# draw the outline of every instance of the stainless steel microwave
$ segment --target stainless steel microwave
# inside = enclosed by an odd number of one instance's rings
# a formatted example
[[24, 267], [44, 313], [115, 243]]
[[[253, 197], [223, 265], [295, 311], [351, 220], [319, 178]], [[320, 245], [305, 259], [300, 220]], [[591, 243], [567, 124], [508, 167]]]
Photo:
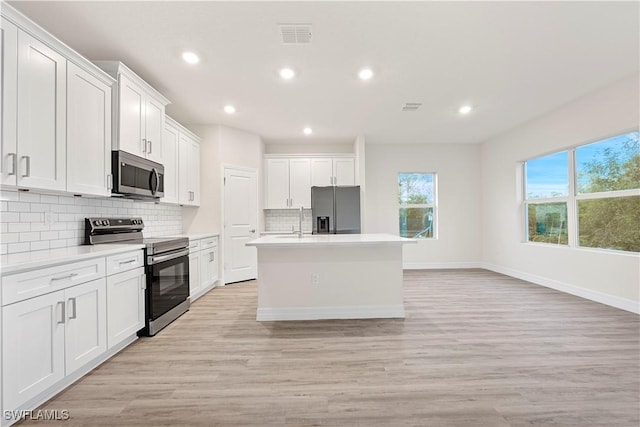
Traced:
[[164, 169], [163, 165], [135, 155], [122, 151], [112, 151], [112, 171], [114, 184], [113, 186], [112, 195], [135, 199], [159, 199], [164, 196]]

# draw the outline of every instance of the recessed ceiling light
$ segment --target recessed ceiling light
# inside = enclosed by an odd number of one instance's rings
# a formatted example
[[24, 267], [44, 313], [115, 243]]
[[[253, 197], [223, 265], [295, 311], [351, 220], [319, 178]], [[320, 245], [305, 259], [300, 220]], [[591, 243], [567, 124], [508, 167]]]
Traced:
[[225, 108], [224, 109], [225, 113], [230, 114], [234, 114], [236, 112], [236, 108], [232, 105], [227, 105], [223, 107]]
[[313, 131], [310, 127], [306, 127], [303, 129], [303, 133], [306, 135], [310, 135], [314, 132]]
[[473, 109], [471, 105], [463, 105], [465, 106], [461, 106], [458, 111], [459, 113], [464, 115], [470, 113], [472, 110]]
[[286, 80], [292, 79], [295, 75], [295, 71], [293, 69], [289, 68], [283, 68], [279, 70], [280, 77]]
[[191, 64], [195, 64], [199, 63], [200, 59], [196, 53], [188, 51], [187, 51], [182, 54], [182, 56], [183, 60], [188, 63]]
[[359, 78], [362, 80], [368, 80], [372, 78], [373, 76], [373, 72], [372, 70], [368, 68], [363, 68], [365, 69], [360, 70], [358, 74]]

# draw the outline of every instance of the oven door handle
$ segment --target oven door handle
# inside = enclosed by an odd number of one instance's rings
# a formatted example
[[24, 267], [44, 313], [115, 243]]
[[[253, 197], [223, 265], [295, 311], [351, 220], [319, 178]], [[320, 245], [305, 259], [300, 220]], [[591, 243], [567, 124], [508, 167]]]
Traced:
[[186, 256], [190, 253], [188, 248], [176, 252], [165, 255], [155, 256], [149, 256], [147, 260], [150, 265], [156, 264], [162, 262], [170, 260], [184, 256]]

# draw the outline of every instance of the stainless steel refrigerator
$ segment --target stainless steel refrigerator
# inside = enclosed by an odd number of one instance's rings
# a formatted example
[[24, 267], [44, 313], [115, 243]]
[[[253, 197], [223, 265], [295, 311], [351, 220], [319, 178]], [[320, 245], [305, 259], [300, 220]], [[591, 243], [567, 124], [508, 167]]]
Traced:
[[361, 231], [360, 220], [360, 186], [335, 186], [317, 187], [315, 186], [311, 188], [311, 197], [312, 219], [313, 234], [359, 234]]

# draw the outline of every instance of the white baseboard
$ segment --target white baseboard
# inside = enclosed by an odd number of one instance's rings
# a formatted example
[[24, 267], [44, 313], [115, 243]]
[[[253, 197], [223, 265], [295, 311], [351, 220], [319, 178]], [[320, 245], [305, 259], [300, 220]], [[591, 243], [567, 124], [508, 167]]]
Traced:
[[526, 281], [590, 300], [634, 313], [640, 314], [640, 305], [638, 302], [628, 299], [610, 295], [600, 292], [582, 288], [555, 280], [522, 272], [516, 270], [487, 263], [479, 263], [479, 267]]
[[256, 319], [258, 321], [304, 320], [339, 319], [380, 318], [405, 318], [404, 305], [394, 305], [392, 306], [353, 306], [331, 307], [291, 307], [269, 308], [258, 308]]
[[483, 268], [481, 262], [439, 262], [435, 263], [415, 262], [403, 262], [403, 269], [407, 270], [426, 269], [462, 269]]

